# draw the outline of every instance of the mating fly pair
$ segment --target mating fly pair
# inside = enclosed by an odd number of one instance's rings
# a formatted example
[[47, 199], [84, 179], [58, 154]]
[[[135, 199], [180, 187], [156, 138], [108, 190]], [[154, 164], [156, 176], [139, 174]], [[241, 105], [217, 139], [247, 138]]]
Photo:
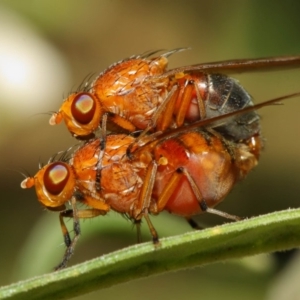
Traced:
[[[213, 208], [223, 200], [237, 182], [242, 179], [257, 165], [262, 146], [259, 117], [255, 110], [259, 108], [300, 94], [289, 95], [254, 105], [250, 96], [235, 79], [228, 77], [225, 73], [282, 68], [293, 68], [300, 65], [300, 56], [245, 60], [239, 60], [202, 64], [167, 70], [167, 57], [183, 49], [179, 49], [153, 57], [156, 53], [134, 56], [114, 64], [102, 73], [91, 83], [87, 83], [82, 90], [71, 94], [63, 103], [59, 111], [50, 118], [50, 125], [59, 124], [63, 119], [71, 134], [78, 138], [86, 140], [82, 146], [70, 154], [70, 158], [50, 162], [39, 170], [35, 176], [26, 178], [21, 185], [24, 189], [35, 186], [38, 199], [49, 210], [60, 211], [60, 222], [67, 248], [63, 259], [56, 269], [65, 267], [73, 252], [80, 233], [79, 219], [104, 215], [111, 209], [125, 215], [139, 226], [142, 219], [146, 220], [155, 244], [158, 244], [158, 235], [149, 217], [165, 210], [185, 217], [193, 227], [198, 228], [192, 217], [203, 212], [213, 213], [229, 219], [239, 220], [238, 216], [230, 215]], [[66, 216], [74, 219], [74, 237], [71, 238], [64, 222]], [[87, 209], [78, 209], [77, 203], [87, 204]], [[102, 134], [100, 138], [94, 138], [99, 127]], [[68, 201], [71, 205], [71, 209], [65, 209]], [[106, 135], [106, 124], [111, 133]]]

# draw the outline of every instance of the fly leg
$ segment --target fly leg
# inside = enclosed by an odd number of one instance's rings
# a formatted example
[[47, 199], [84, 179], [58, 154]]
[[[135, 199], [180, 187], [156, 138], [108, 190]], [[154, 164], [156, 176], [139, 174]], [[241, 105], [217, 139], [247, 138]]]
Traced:
[[[133, 152], [141, 145], [147, 143], [149, 140], [149, 135], [146, 136], [147, 133], [156, 127], [156, 132], [150, 135], [151, 138], [155, 138], [155, 134], [160, 134], [170, 127], [174, 121], [174, 114], [176, 117], [175, 122], [177, 127], [181, 127], [184, 123], [186, 114], [192, 99], [193, 92], [195, 90], [199, 113], [200, 121], [206, 117], [206, 111], [204, 103], [201, 97], [199, 89], [197, 83], [190, 77], [186, 76], [185, 80], [183, 84], [174, 84], [167, 96], [159, 106], [152, 117], [150, 124], [144, 129], [134, 143], [129, 146], [127, 152], [129, 157], [132, 152]], [[175, 106], [176, 102], [180, 103], [176, 111]]]
[[156, 246], [160, 245], [159, 244], [159, 239], [158, 234], [152, 223], [148, 214], [148, 213], [144, 215], [144, 219], [145, 218], [149, 228], [150, 232], [152, 236], [153, 244]]
[[149, 124], [140, 134], [136, 139], [134, 143], [129, 146], [127, 152], [130, 156], [130, 154], [134, 149], [138, 148], [139, 144], [143, 144], [149, 141], [149, 134], [147, 137], [147, 133], [156, 127], [157, 127], [157, 131], [150, 135], [151, 139], [155, 137], [156, 134], [160, 134], [160, 131], [164, 130], [168, 128], [172, 122], [174, 107], [176, 100], [178, 96], [179, 90], [177, 85], [174, 85], [170, 91], [167, 96], [159, 106], [152, 118]]
[[[80, 235], [80, 228], [79, 219], [77, 213], [76, 201], [75, 197], [72, 197], [71, 202], [72, 209], [68, 210], [62, 211], [59, 216], [60, 224], [62, 231], [65, 245], [67, 246], [63, 259], [59, 265], [55, 267], [55, 270], [59, 270], [67, 266], [67, 263], [72, 255], [74, 251], [74, 248]], [[71, 217], [73, 218], [73, 222], [74, 236], [73, 241], [71, 238], [68, 230], [63, 219], [66, 217]]]
[[[184, 124], [186, 114], [192, 100], [193, 90], [196, 94], [196, 98], [198, 106], [200, 119], [204, 119], [206, 116], [206, 110], [197, 85], [193, 79], [188, 76], [187, 75], [183, 84], [174, 84], [167, 96], [159, 106], [153, 115], [150, 124], [143, 131], [140, 136], [140, 138], [144, 136], [151, 130], [156, 127], [156, 131], [164, 131], [171, 126], [173, 120], [173, 116], [176, 115], [175, 123], [178, 128]], [[175, 105], [177, 101], [180, 104], [176, 112], [175, 110]], [[179, 73], [178, 76], [182, 76]]]
[[[65, 268], [73, 253], [81, 232], [80, 227], [79, 219], [92, 218], [101, 215], [105, 215], [108, 210], [104, 205], [107, 205], [103, 203], [103, 207], [98, 205], [100, 209], [98, 207], [90, 209], [81, 210], [77, 210], [76, 203], [76, 198], [72, 196], [71, 203], [72, 209], [67, 210], [60, 212], [59, 218], [62, 231], [63, 235], [64, 242], [67, 248], [60, 264], [55, 267], [55, 270], [59, 270]], [[72, 240], [69, 233], [64, 221], [64, 218], [73, 218], [73, 224], [74, 236]], [[88, 200], [84, 201], [87, 205], [92, 203]], [[98, 203], [102, 201], [97, 200]]]
[[[186, 177], [197, 199], [198, 199], [199, 205], [202, 211], [218, 215], [225, 218], [237, 221], [242, 219], [237, 216], [229, 214], [213, 208], [208, 207], [205, 200], [200, 192], [199, 188], [190, 174], [185, 168], [181, 167], [176, 170], [172, 175], [164, 189], [157, 200], [155, 213], [162, 211], [172, 195], [177, 187], [182, 176]], [[202, 229], [196, 223], [195, 221], [188, 217], [187, 220], [192, 227], [196, 229]]]
[[[197, 93], [196, 94], [196, 98], [199, 112], [199, 116], [200, 120], [206, 118], [206, 109], [197, 84], [191, 76], [184, 74], [179, 73], [174, 76], [180, 80], [181, 76], [184, 81], [183, 83], [178, 83], [173, 86], [165, 100], [161, 104], [155, 113], [152, 118], [152, 123], [150, 128], [144, 130], [143, 135], [152, 128], [157, 127], [157, 131], [164, 131], [172, 125], [173, 116], [176, 116], [175, 122], [177, 127], [183, 126], [185, 120], [186, 114], [193, 98], [193, 92]], [[175, 107], [176, 101], [179, 105], [176, 110]]]
[[166, 129], [171, 125], [172, 121], [174, 108], [176, 101], [178, 97], [179, 91], [178, 85], [176, 83], [171, 89], [166, 97], [159, 106], [153, 115], [150, 124], [144, 130], [141, 134], [141, 137], [146, 135], [147, 131], [148, 132], [157, 126], [157, 131], [162, 131]]
[[109, 121], [113, 122], [119, 129], [122, 129], [128, 132], [132, 132], [136, 130], [136, 128], [130, 121], [123, 117], [117, 114], [112, 113], [108, 113], [108, 117]]
[[204, 227], [199, 225], [193, 218], [187, 217], [186, 216], [186, 220], [192, 228], [196, 230], [200, 230], [204, 229]]
[[181, 93], [179, 95], [179, 101], [180, 105], [179, 108], [176, 113], [176, 125], [179, 127], [183, 125], [185, 119], [186, 113], [191, 102], [193, 89], [194, 89], [194, 82], [191, 80], [189, 80], [187, 79], [181, 89]]
[[101, 189], [101, 175], [102, 161], [104, 154], [106, 146], [106, 135], [107, 131], [106, 128], [108, 115], [106, 114], [104, 114], [102, 119], [101, 134], [99, 152], [98, 159], [96, 169], [96, 173], [95, 184], [96, 190], [98, 193]]
[[151, 198], [154, 185], [156, 176], [157, 169], [157, 165], [155, 161], [152, 161], [149, 165], [144, 179], [144, 183], [141, 190], [138, 201], [135, 204], [133, 215], [135, 222], [139, 222], [139, 219], [140, 221], [142, 217], [144, 217], [148, 225], [152, 238], [154, 245], [158, 245], [159, 243], [159, 238], [157, 232], [152, 223], [149, 216], [149, 210], [151, 203]]
[[141, 234], [141, 220], [133, 220], [134, 225], [136, 226], [137, 232], [137, 242], [139, 245], [142, 241]]
[[202, 211], [205, 212], [221, 216], [222, 217], [236, 221], [243, 219], [237, 216], [233, 215], [232, 215], [222, 211], [212, 208], [208, 207], [206, 202], [201, 193], [197, 185], [192, 177], [186, 169], [182, 168], [182, 170], [183, 174], [184, 174], [189, 182], [192, 189], [195, 195], [199, 202], [199, 205]]
[[[174, 172], [160, 196], [157, 201], [156, 210], [155, 212], [157, 213], [163, 210], [169, 199], [172, 195], [174, 191], [177, 187], [179, 183], [180, 180], [184, 175], [182, 171], [182, 168], [180, 168]], [[186, 217], [187, 222], [188, 222], [193, 229], [199, 230], [204, 229], [200, 226], [190, 217]]]

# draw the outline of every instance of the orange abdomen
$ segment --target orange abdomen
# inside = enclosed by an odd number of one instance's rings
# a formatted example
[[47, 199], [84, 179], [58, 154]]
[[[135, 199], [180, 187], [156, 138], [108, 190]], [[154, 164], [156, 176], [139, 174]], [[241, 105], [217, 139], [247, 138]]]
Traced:
[[196, 132], [191, 132], [181, 135], [175, 139], [169, 139], [156, 146], [155, 153], [156, 158], [163, 157], [167, 158], [168, 164], [159, 166], [154, 189], [153, 196], [157, 199], [164, 189], [171, 178], [172, 174], [179, 171], [183, 168], [190, 174], [199, 192], [201, 198], [197, 199], [196, 195], [189, 181], [186, 176], [182, 176], [175, 190], [164, 208], [172, 213], [185, 216], [189, 216], [201, 213], [201, 209], [199, 204], [203, 199], [209, 207], [213, 207], [222, 201], [231, 190], [237, 181], [245, 176], [256, 164], [257, 160], [256, 156], [247, 149], [248, 156], [244, 159], [244, 145], [231, 143], [225, 146], [221, 139], [214, 136], [210, 136], [206, 133]]

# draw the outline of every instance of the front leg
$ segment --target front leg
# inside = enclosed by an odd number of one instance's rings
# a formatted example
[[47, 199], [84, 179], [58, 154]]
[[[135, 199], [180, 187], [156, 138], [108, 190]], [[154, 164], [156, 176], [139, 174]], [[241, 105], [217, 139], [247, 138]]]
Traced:
[[[81, 232], [79, 219], [92, 218], [101, 215], [105, 215], [109, 209], [105, 204], [99, 205], [99, 208], [94, 208], [81, 210], [77, 210], [76, 203], [76, 198], [72, 196], [71, 203], [72, 209], [67, 210], [60, 212], [59, 218], [64, 240], [66, 247], [67, 247], [62, 260], [60, 264], [55, 267], [55, 270], [59, 270], [65, 268], [67, 264], [74, 252], [75, 247], [78, 240]], [[73, 224], [74, 236], [72, 240], [69, 233], [64, 221], [64, 218], [73, 218]], [[90, 204], [93, 204], [92, 200], [86, 202]], [[96, 201], [100, 203], [102, 201]]]

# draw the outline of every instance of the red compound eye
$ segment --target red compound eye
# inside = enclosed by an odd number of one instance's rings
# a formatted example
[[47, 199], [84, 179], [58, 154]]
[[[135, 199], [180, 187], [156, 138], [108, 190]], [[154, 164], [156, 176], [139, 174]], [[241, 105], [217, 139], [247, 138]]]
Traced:
[[62, 192], [69, 178], [70, 173], [67, 167], [64, 163], [58, 162], [57, 162], [50, 165], [49, 165], [44, 174], [44, 185], [48, 192], [54, 195], [57, 195]]
[[83, 93], [79, 93], [74, 99], [71, 107], [71, 111], [73, 116], [76, 121], [82, 124], [87, 124], [92, 121], [93, 118], [95, 113], [96, 108], [96, 104], [94, 99], [89, 94]]

